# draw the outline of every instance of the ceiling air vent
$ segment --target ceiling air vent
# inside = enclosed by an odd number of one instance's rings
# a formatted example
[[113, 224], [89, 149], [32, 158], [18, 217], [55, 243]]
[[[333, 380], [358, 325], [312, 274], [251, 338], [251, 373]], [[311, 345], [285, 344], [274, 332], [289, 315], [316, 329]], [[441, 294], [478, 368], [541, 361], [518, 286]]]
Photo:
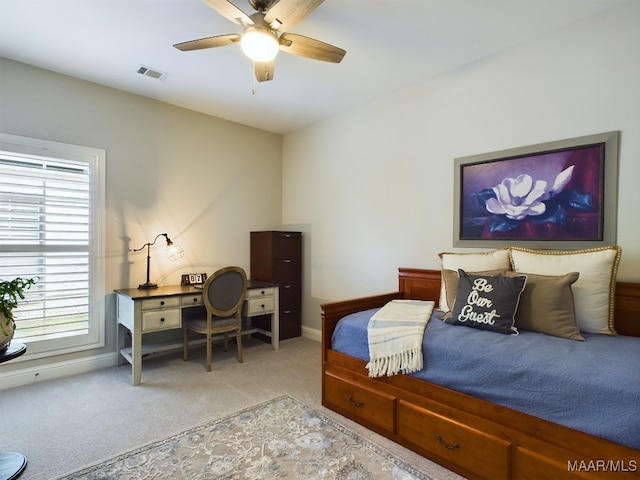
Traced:
[[141, 65], [137, 72], [139, 74], [157, 79], [163, 81], [165, 81], [169, 76], [169, 74]]

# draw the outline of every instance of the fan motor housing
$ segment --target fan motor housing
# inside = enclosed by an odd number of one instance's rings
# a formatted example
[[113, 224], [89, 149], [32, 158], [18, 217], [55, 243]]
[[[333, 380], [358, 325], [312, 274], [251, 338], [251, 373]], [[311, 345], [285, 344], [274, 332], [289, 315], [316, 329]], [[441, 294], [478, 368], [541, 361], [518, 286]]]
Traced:
[[276, 0], [249, 0], [249, 2], [254, 9], [259, 12], [266, 12], [275, 2], [276, 4]]

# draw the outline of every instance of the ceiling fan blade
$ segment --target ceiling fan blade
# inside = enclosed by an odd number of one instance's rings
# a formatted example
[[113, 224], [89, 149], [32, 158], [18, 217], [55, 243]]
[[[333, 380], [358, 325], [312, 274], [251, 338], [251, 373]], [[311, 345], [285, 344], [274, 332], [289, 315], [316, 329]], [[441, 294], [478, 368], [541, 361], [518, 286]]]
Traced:
[[309, 37], [290, 33], [284, 33], [279, 37], [280, 49], [288, 53], [323, 61], [334, 63], [340, 63], [346, 52], [342, 49]]
[[[279, 0], [274, 6], [269, 9], [264, 18], [266, 23], [275, 29], [288, 29], [300, 22], [318, 7], [325, 0]], [[278, 23], [273, 24], [274, 21]]]
[[228, 0], [203, 0], [207, 5], [218, 13], [232, 22], [244, 26], [253, 25], [254, 23], [250, 17]]
[[226, 35], [222, 35], [209, 37], [200, 39], [178, 43], [173, 45], [176, 48], [182, 51], [187, 51], [211, 48], [220, 47], [231, 45], [240, 41], [241, 37], [239, 34], [228, 34]]
[[256, 78], [258, 82], [262, 82], [272, 80], [274, 75], [275, 62], [276, 61], [273, 60], [264, 62], [254, 61], [254, 73]]

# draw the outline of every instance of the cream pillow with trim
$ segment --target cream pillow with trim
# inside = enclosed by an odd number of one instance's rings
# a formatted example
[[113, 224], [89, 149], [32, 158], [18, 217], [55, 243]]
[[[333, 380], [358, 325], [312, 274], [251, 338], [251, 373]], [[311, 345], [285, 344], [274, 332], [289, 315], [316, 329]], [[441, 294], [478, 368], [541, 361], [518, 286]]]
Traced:
[[484, 252], [463, 253], [443, 252], [438, 254], [441, 260], [441, 271], [442, 275], [441, 284], [441, 289], [439, 303], [439, 310], [447, 312], [451, 310], [452, 306], [447, 304], [447, 297], [446, 286], [444, 280], [444, 270], [451, 270], [456, 271], [460, 269], [470, 272], [474, 272], [494, 270], [510, 270], [511, 266], [509, 252], [509, 247]]
[[581, 332], [616, 335], [614, 326], [614, 303], [616, 276], [621, 254], [621, 248], [616, 246], [569, 251], [535, 250], [511, 246], [511, 266], [514, 271], [542, 275], [564, 275], [571, 272], [579, 272], [579, 278], [572, 286], [577, 324]]

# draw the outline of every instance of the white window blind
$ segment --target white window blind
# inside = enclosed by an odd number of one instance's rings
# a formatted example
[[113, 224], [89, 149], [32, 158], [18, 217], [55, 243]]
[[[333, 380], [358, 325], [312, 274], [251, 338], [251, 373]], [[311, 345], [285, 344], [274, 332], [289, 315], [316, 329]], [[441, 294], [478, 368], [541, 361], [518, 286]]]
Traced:
[[104, 314], [100, 309], [103, 284], [101, 241], [102, 201], [101, 182], [95, 179], [101, 172], [95, 154], [81, 147], [62, 146], [55, 144], [58, 148], [46, 148], [41, 152], [48, 155], [34, 155], [34, 148], [0, 150], [0, 279], [10, 279], [18, 276], [27, 278], [36, 277], [38, 282], [25, 292], [27, 297], [14, 312], [17, 327], [15, 338], [29, 345], [29, 349], [40, 353], [54, 350], [93, 346], [100, 341]]

